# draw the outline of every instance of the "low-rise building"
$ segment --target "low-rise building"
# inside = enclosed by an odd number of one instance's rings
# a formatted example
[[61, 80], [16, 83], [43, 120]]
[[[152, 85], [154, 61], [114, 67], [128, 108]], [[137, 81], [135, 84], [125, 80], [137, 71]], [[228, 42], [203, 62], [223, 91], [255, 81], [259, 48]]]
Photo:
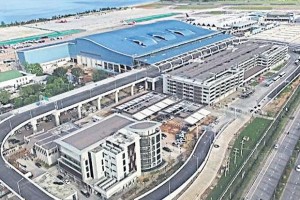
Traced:
[[40, 161], [49, 166], [56, 164], [59, 157], [58, 145], [55, 142], [55, 140], [61, 137], [63, 137], [79, 129], [80, 128], [76, 125], [72, 123], [66, 123], [64, 124], [48, 131], [39, 133], [25, 137], [25, 141], [27, 142], [27, 148], [30, 149], [31, 153], [35, 155]]
[[161, 136], [160, 123], [148, 121], [140, 121], [142, 122], [137, 122], [128, 126], [127, 129], [131, 132], [138, 134], [140, 137], [140, 141], [141, 167], [142, 171], [148, 171], [153, 169], [159, 166], [162, 162], [162, 155]]
[[155, 152], [153, 155], [155, 158], [153, 166], [157, 166], [161, 161], [160, 151], [161, 151], [159, 123], [153, 122], [138, 122], [128, 117], [118, 114], [113, 114], [86, 127], [59, 139], [55, 142], [59, 145], [60, 155], [58, 161], [58, 165], [61, 172], [66, 173], [78, 182], [84, 183], [88, 191], [97, 193], [104, 198], [109, 198], [114, 194], [130, 186], [136, 181], [137, 177], [141, 175], [142, 167], [141, 155], [142, 149], [139, 144], [145, 140], [141, 140], [142, 134], [154, 136]]
[[33, 80], [36, 76], [36, 75], [16, 70], [9, 70], [11, 71], [0, 72], [0, 89], [5, 89], [11, 92], [15, 92], [15, 90], [19, 87], [23, 85], [28, 84], [33, 81]]

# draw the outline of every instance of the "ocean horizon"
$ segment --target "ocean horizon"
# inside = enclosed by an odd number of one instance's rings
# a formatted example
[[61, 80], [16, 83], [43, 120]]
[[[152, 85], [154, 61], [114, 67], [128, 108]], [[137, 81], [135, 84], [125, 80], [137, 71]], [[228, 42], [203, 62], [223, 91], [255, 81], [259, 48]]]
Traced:
[[40, 18], [50, 18], [53, 16], [63, 15], [70, 14], [74, 14], [90, 10], [111, 7], [124, 7], [129, 6], [146, 3], [155, 2], [159, 0], [59, 0], [61, 1], [55, 0], [10, 0], [8, 1], [1, 1], [0, 6], [0, 22], [8, 23], [15, 22], [27, 21]]

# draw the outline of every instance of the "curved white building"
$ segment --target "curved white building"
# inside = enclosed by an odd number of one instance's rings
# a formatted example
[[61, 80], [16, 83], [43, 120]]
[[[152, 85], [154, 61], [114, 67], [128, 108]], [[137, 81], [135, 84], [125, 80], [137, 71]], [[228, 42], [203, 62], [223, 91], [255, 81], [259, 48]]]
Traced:
[[141, 170], [143, 171], [147, 171], [152, 169], [160, 165], [162, 161], [162, 157], [161, 152], [162, 154], [161, 137], [161, 128], [160, 130], [161, 123], [156, 122], [152, 121], [142, 121], [131, 124], [126, 129], [139, 135], [140, 137], [140, 148], [141, 166]]

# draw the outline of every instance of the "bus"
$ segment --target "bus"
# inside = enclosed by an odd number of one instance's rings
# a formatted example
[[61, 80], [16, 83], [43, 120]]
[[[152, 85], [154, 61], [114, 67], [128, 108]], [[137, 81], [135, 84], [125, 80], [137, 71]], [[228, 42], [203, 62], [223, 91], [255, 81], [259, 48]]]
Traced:
[[279, 75], [280, 78], [284, 77], [286, 73], [287, 72], [281, 72]]

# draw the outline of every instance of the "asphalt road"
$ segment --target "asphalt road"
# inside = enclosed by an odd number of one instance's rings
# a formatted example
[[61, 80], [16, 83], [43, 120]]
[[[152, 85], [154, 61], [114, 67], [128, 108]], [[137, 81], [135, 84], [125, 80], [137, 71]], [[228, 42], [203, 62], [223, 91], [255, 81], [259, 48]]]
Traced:
[[[287, 164], [295, 146], [297, 142], [300, 137], [300, 132], [299, 130], [300, 126], [299, 121], [300, 123], [300, 109], [298, 109], [293, 120], [288, 124], [284, 130], [284, 134], [281, 138], [280, 137], [281, 141], [277, 143], [279, 144], [279, 148], [273, 150], [274, 152], [270, 154], [270, 155], [262, 170], [251, 187], [245, 199], [254, 200], [267, 200], [272, 199], [274, 192], [286, 165]], [[289, 132], [289, 134], [285, 133]]]
[[[291, 173], [282, 195], [281, 198], [283, 200], [299, 200], [300, 198], [300, 172], [297, 172], [294, 167]], [[296, 164], [294, 165], [300, 165], [300, 155], [299, 155], [296, 161]]]
[[[105, 84], [96, 86], [91, 90], [84, 91], [57, 101], [57, 105], [58, 109], [61, 109], [98, 95], [100, 95], [106, 92], [122, 86], [133, 82], [139, 79], [146, 77], [155, 77], [160, 74], [157, 68], [152, 67], [148, 69], [126, 77], [118, 79], [110, 83]], [[7, 185], [17, 193], [26, 199], [31, 200], [47, 200], [52, 198], [50, 197], [26, 179], [22, 179], [23, 177], [18, 173], [12, 169], [6, 166], [4, 161], [1, 156], [0, 161], [0, 179]], [[30, 111], [25, 112], [17, 114], [8, 120], [0, 122], [0, 144], [4, 139], [7, 134], [12, 130], [10, 129], [16, 127], [20, 124], [34, 117], [50, 111], [55, 109], [55, 103], [48, 103], [50, 104], [43, 105]], [[17, 182], [19, 181], [20, 193], [18, 187]]]
[[166, 197], [173, 192], [188, 180], [197, 170], [200, 167], [209, 151], [209, 149], [214, 139], [214, 133], [211, 131], [207, 131], [200, 140], [191, 158], [179, 172], [175, 175], [168, 181], [152, 192], [140, 199], [145, 200], [160, 200]]

